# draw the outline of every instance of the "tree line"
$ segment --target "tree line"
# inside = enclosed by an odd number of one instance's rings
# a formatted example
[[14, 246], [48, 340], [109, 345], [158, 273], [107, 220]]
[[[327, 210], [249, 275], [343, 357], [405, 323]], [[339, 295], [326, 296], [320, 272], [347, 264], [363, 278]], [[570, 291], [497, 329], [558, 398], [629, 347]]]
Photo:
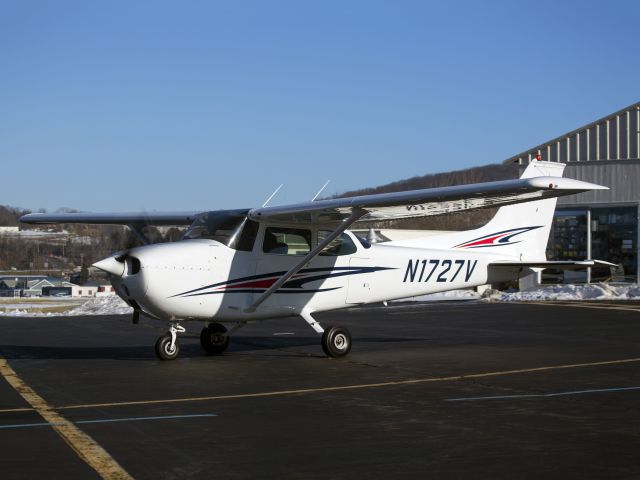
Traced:
[[[41, 270], [48, 269], [70, 271], [77, 267], [87, 266], [113, 253], [141, 245], [140, 240], [125, 226], [61, 224], [38, 227], [29, 226], [30, 229], [60, 232], [69, 232], [61, 235], [51, 235], [39, 237], [26, 237], [7, 235], [0, 235], [0, 270], [8, 270], [12, 268], [20, 270], [28, 270], [32, 269]], [[179, 240], [183, 233], [183, 229], [177, 228], [171, 228], [163, 234], [155, 226], [143, 227], [143, 233], [154, 243]]]
[[31, 212], [31, 211], [14, 207], [0, 205], [0, 226], [18, 226], [18, 220], [21, 216]]

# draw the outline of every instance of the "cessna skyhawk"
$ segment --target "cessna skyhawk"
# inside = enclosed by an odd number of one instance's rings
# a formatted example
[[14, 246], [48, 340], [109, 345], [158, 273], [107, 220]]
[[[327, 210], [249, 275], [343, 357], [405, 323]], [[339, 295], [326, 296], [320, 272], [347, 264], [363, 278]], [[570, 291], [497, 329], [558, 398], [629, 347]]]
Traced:
[[[179, 353], [178, 334], [185, 331], [181, 323], [192, 319], [205, 322], [200, 337], [202, 348], [209, 354], [220, 354], [227, 348], [230, 335], [248, 322], [279, 317], [300, 317], [322, 337], [321, 344], [326, 355], [339, 358], [350, 351], [352, 343], [348, 329], [338, 326], [322, 327], [313, 317], [318, 312], [516, 279], [533, 268], [575, 268], [592, 266], [596, 261], [567, 262], [547, 261], [545, 253], [557, 197], [608, 187], [562, 177], [564, 164], [532, 161], [519, 179], [502, 181], [316, 201], [298, 204], [248, 209], [174, 213], [114, 213], [27, 214], [20, 221], [32, 224], [64, 223], [113, 224], [129, 225], [145, 245], [112, 255], [93, 265], [107, 273], [118, 295], [134, 309], [134, 323], [140, 314], [169, 322], [169, 332], [158, 339], [155, 349], [160, 360], [175, 359]], [[438, 215], [496, 206], [500, 207], [492, 220], [476, 230], [449, 232], [408, 240], [371, 244], [347, 230], [357, 222]], [[150, 245], [142, 231], [143, 225], [189, 225], [181, 241]], [[222, 323], [233, 325], [229, 331]]]

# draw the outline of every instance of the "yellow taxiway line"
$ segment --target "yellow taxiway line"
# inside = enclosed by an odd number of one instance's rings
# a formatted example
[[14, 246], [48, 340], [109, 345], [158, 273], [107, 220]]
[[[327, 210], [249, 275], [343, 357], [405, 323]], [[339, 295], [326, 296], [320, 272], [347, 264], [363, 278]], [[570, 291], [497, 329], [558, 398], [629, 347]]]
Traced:
[[88, 435], [71, 422], [58, 413], [56, 409], [50, 405], [20, 378], [4, 358], [0, 357], [0, 373], [15, 390], [62, 438], [76, 453], [79, 457], [98, 473], [103, 479], [116, 480], [128, 480], [132, 478], [105, 450]]
[[[173, 404], [236, 399], [284, 396], [354, 390], [379, 388], [441, 382], [459, 381], [473, 379], [550, 371], [568, 369], [636, 363], [640, 362], [640, 357], [614, 360], [556, 365], [508, 370], [440, 377], [433, 377], [373, 383], [333, 386], [313, 388], [283, 390], [237, 394], [191, 397], [156, 399], [66, 405], [55, 407], [55, 410], [68, 410], [133, 406], [139, 406], [163, 404]], [[0, 413], [24, 411], [29, 409], [1, 409]]]

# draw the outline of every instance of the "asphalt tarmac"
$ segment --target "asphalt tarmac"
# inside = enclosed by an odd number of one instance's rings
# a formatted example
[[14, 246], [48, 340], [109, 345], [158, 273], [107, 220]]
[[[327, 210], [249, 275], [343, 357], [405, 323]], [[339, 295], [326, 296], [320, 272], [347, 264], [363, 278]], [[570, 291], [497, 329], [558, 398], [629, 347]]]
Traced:
[[188, 333], [181, 337], [181, 357], [169, 363], [155, 358], [152, 345], [166, 326], [147, 319], [133, 326], [125, 316], [39, 318], [0, 318], [0, 383], [0, 479], [64, 478], [209, 479], [282, 478], [293, 479], [498, 478], [640, 478], [640, 304], [494, 304], [465, 302], [372, 307], [317, 315], [322, 325], [345, 325], [352, 333], [355, 347], [345, 359], [325, 358], [315, 333], [302, 320], [278, 320], [248, 326], [236, 332], [225, 355], [209, 358], [200, 350], [198, 323], [185, 324]]

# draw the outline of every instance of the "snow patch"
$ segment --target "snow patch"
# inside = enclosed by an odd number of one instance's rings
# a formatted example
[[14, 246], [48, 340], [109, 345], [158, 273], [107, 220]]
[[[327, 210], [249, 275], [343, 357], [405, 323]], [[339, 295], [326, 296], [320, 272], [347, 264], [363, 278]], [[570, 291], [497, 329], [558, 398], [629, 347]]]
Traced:
[[413, 301], [426, 302], [460, 300], [482, 300], [492, 302], [522, 302], [545, 301], [616, 300], [640, 300], [640, 287], [636, 284], [615, 285], [600, 283], [599, 284], [577, 285], [571, 284], [542, 286], [538, 288], [526, 291], [509, 291], [487, 290], [482, 294], [469, 290], [456, 290], [396, 300], [394, 302], [400, 302]]
[[133, 312], [133, 308], [128, 305], [117, 295], [111, 296], [97, 297], [90, 300], [68, 312], [64, 315], [72, 315], [76, 316], [83, 315], [109, 315], [130, 314]]
[[[107, 296], [101, 297], [93, 298], [67, 311], [61, 312], [40, 312], [30, 309], [20, 308], [27, 304], [17, 304], [18, 308], [15, 310], [0, 311], [0, 316], [25, 317], [42, 317], [65, 316], [102, 315], [110, 315], [131, 314], [134, 310], [129, 306], [118, 296]], [[42, 304], [35, 303], [27, 306], [36, 308]], [[11, 304], [6, 304], [5, 307], [11, 307]], [[63, 305], [63, 301], [61, 303], [55, 306]]]
[[472, 300], [481, 298], [480, 294], [472, 290], [451, 290], [448, 291], [431, 294], [405, 298], [403, 299], [395, 300], [392, 302], [405, 302], [409, 301], [430, 302], [442, 301], [461, 300]]
[[489, 301], [505, 302], [522, 301], [568, 301], [591, 300], [640, 300], [640, 288], [637, 284], [615, 285], [600, 283], [599, 284], [577, 285], [570, 284], [566, 285], [557, 285], [543, 286], [533, 290], [516, 292], [502, 292], [494, 290], [488, 290], [483, 297]]

